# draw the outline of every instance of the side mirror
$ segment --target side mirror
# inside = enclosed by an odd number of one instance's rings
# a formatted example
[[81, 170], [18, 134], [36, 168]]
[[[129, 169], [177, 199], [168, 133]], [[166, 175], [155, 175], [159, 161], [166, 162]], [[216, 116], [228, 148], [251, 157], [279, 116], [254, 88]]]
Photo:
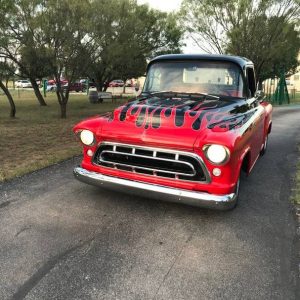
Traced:
[[257, 98], [257, 100], [262, 101], [263, 101], [265, 97], [265, 93], [261, 90], [257, 90], [255, 94], [255, 98]]

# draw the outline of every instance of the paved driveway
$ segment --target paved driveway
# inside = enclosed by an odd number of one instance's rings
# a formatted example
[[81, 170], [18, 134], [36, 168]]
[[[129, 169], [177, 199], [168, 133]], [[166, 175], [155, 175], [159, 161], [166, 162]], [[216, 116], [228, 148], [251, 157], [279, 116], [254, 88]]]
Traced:
[[242, 182], [240, 203], [236, 210], [225, 212], [210, 211], [176, 204], [155, 201], [118, 194], [80, 183], [73, 179], [72, 169], [80, 160], [75, 159], [45, 169], [0, 186], [0, 299], [190, 299], [296, 299], [296, 276], [295, 227], [292, 210], [289, 200], [292, 177], [295, 171], [300, 125], [300, 108], [279, 108], [274, 114], [274, 124], [268, 151], [263, 159], [259, 159], [250, 177]]

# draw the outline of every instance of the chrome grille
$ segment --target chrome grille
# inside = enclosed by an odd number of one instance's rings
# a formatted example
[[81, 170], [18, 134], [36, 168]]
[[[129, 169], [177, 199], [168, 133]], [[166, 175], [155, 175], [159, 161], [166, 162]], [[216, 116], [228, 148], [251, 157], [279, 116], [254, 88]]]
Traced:
[[104, 142], [99, 147], [93, 159], [93, 163], [97, 165], [109, 168], [117, 169], [129, 172], [137, 173], [154, 176], [178, 179], [180, 180], [209, 182], [209, 175], [200, 157], [193, 153], [155, 148], [109, 142]]

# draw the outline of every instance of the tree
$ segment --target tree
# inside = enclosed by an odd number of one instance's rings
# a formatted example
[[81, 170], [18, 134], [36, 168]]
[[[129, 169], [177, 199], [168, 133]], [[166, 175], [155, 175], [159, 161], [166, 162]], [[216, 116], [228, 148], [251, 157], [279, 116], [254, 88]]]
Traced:
[[111, 1], [95, 0], [92, 5], [94, 6], [93, 25], [89, 34], [93, 37], [93, 44], [95, 49], [97, 49], [91, 57], [90, 67], [88, 71], [89, 77], [95, 79], [99, 90], [105, 90], [109, 81], [119, 78], [124, 80], [144, 75], [148, 59], [157, 54], [169, 52], [176, 53], [180, 52], [183, 31], [177, 23], [175, 16], [155, 10], [151, 9], [146, 5], [138, 5], [135, 0], [115, 0]]
[[14, 69], [12, 65], [11, 65], [6, 62], [0, 62], [0, 88], [2, 89], [6, 96], [10, 105], [10, 117], [13, 118], [14, 118], [16, 113], [16, 109], [14, 101], [12, 96], [9, 90], [3, 82], [3, 79], [5, 79], [9, 77], [14, 73]]
[[[125, 79], [143, 75], [146, 67], [147, 60], [155, 54], [169, 51], [176, 52], [180, 51], [182, 30], [178, 25], [175, 17], [159, 11], [150, 9], [145, 5], [138, 5], [136, 0], [69, 0], [0, 0], [0, 56], [13, 62], [19, 68], [20, 76], [29, 77], [41, 105], [46, 105], [35, 80], [50, 74], [56, 81], [57, 87], [56, 93], [61, 110], [61, 117], [65, 119], [69, 93], [69, 88], [76, 79], [85, 74], [97, 80], [99, 90], [105, 89], [109, 81], [117, 77]], [[69, 83], [67, 88], [61, 85], [61, 78], [67, 79]]]
[[227, 53], [247, 57], [254, 61], [258, 80], [261, 86], [263, 80], [275, 76], [279, 77], [283, 71], [288, 76], [296, 70], [298, 63], [297, 59], [300, 48], [300, 40], [299, 33], [296, 29], [296, 24], [285, 15], [275, 16], [268, 16], [265, 14], [241, 22], [240, 26], [231, 30], [228, 34], [228, 42], [225, 48]]
[[48, 77], [51, 73], [52, 67], [53, 69], [50, 53], [47, 48], [43, 45], [37, 45], [31, 46], [25, 45], [19, 48], [20, 59], [18, 59], [19, 63], [20, 71], [19, 69], [21, 77], [28, 77], [31, 83], [34, 90], [35, 94], [41, 105], [45, 105], [43, 97], [39, 89], [36, 79], [42, 80], [44, 77]]
[[40, 71], [44, 68], [43, 63], [46, 61], [39, 58], [41, 58], [36, 47], [36, 33], [34, 29], [34, 22], [36, 14], [43, 0], [0, 0], [0, 34], [1, 38], [0, 43], [0, 56], [10, 60], [12, 62], [18, 67], [20, 73], [19, 76], [28, 78], [31, 83], [38, 101], [41, 106], [46, 106], [46, 103], [42, 95], [36, 82], [36, 79], [48, 75], [48, 74]]
[[[90, 12], [90, 1], [62, 0], [58, 1], [54, 0], [48, 0], [43, 2], [36, 14], [34, 24], [34, 28], [39, 46], [38, 49], [42, 49], [46, 55], [48, 63], [49, 71], [55, 80], [57, 85], [56, 94], [61, 110], [61, 118], [66, 118], [67, 105], [69, 98], [69, 89], [76, 79], [85, 72], [90, 54], [88, 40], [86, 23]], [[62, 77], [68, 80], [68, 88], [62, 86], [61, 81]]]
[[187, 29], [200, 48], [206, 52], [226, 53], [235, 55], [244, 56], [253, 61], [256, 67], [256, 76], [261, 83], [267, 77], [277, 75], [279, 69], [285, 69], [286, 73], [294, 68], [299, 50], [299, 35], [296, 29], [296, 24], [299, 17], [300, 9], [298, 0], [230, 0], [226, 1], [216, 0], [193, 0], [189, 1], [185, 0], [183, 4], [182, 11], [183, 18]]

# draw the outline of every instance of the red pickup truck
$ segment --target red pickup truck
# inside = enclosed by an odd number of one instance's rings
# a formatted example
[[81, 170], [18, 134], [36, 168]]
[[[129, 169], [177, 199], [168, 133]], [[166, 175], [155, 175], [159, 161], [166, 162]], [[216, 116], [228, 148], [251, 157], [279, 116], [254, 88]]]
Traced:
[[236, 206], [238, 197], [240, 177], [241, 172], [250, 173], [260, 155], [265, 153], [269, 134], [272, 126], [272, 106], [263, 100], [263, 92], [257, 91], [253, 63], [245, 58], [221, 55], [188, 55], [181, 54], [159, 56], [150, 62], [147, 69], [147, 76], [141, 95], [109, 113], [85, 120], [74, 127], [74, 131], [81, 142], [83, 149], [83, 159], [81, 165], [74, 169], [74, 174], [77, 179], [86, 183], [114, 189], [169, 201], [178, 202], [207, 208], [222, 209], [229, 209]]

